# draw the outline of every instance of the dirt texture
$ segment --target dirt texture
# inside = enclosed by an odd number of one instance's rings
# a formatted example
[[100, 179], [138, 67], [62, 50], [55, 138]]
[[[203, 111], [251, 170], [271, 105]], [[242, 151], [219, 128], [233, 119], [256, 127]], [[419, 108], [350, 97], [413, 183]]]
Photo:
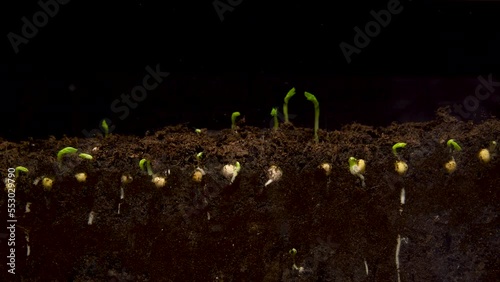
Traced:
[[[30, 170], [15, 177], [15, 214], [16, 220], [15, 275], [8, 273], [7, 259], [0, 265], [2, 281], [398, 281], [398, 259], [400, 281], [496, 281], [500, 274], [499, 194], [500, 172], [499, 149], [491, 150], [492, 161], [484, 163], [479, 160], [478, 152], [500, 137], [500, 120], [493, 118], [477, 124], [459, 121], [440, 110], [433, 122], [408, 123], [379, 127], [351, 124], [334, 131], [319, 131], [319, 143], [313, 142], [313, 130], [281, 125], [278, 130], [255, 128], [242, 124], [235, 130], [212, 131], [204, 129], [199, 133], [184, 125], [163, 128], [144, 137], [113, 135], [105, 137], [12, 141], [0, 140], [0, 176], [8, 179], [8, 169], [23, 165]], [[406, 142], [407, 146], [399, 151], [398, 157], [408, 164], [408, 171], [400, 176], [395, 170], [396, 157], [390, 148], [397, 142]], [[360, 177], [350, 173], [348, 158], [365, 159], [364, 188]], [[233, 181], [222, 174], [223, 166], [240, 162], [241, 169]], [[7, 222], [8, 191], [4, 191], [0, 203], [1, 221]], [[282, 177], [265, 186], [269, 178], [269, 168], [274, 165], [282, 171]], [[58, 151], [69, 146], [79, 149], [77, 153], [64, 156], [61, 161], [56, 160]], [[154, 176], [139, 168], [139, 161], [144, 158], [150, 160]], [[461, 146], [463, 151], [451, 151], [445, 142], [453, 137]], [[166, 185], [158, 189], [152, 181], [153, 176], [166, 178]], [[449, 174], [443, 165], [454, 158], [457, 170]], [[9, 254], [5, 235], [1, 240], [1, 254]], [[43, 177], [54, 179], [50, 190], [43, 187]], [[80, 172], [88, 174], [85, 182], [78, 182], [74, 175]], [[195, 171], [205, 172], [199, 183], [192, 178]], [[89, 160], [78, 157], [79, 153], [90, 153], [94, 159]], [[321, 166], [324, 162], [332, 166], [329, 174]], [[404, 204], [400, 204], [403, 187], [405, 192]], [[293, 247], [298, 251], [294, 257], [289, 252]], [[121, 182], [124, 175], [133, 181]], [[195, 156], [203, 151], [201, 160]]]

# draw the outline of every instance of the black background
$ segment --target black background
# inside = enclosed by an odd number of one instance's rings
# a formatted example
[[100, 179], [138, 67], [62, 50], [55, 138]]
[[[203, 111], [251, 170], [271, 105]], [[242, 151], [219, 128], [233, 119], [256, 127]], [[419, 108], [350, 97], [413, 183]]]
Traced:
[[[352, 62], [348, 64], [338, 45], [343, 42], [353, 45], [354, 27], [364, 28], [367, 22], [372, 21], [371, 10], [387, 9], [388, 1], [258, 1], [244, 0], [220, 20], [212, 1], [84, 1], [72, 0], [60, 6], [58, 13], [26, 44], [21, 44], [16, 55], [8, 37], [10, 32], [21, 35], [22, 16], [32, 20], [35, 12], [42, 10], [36, 0], [1, 4], [2, 30], [0, 76], [2, 103], [1, 136], [8, 139], [45, 138], [50, 135], [86, 136], [81, 132], [98, 128], [100, 119], [107, 118], [115, 125], [114, 133], [141, 134], [164, 126], [187, 122], [192, 128], [205, 127], [212, 129], [229, 128], [231, 112], [240, 111], [249, 125], [269, 127], [271, 107], [282, 106], [282, 99], [293, 85], [299, 94], [290, 101], [290, 111], [295, 125], [313, 127], [313, 106], [302, 96], [305, 90], [317, 95], [321, 109], [320, 127], [332, 130], [352, 122], [374, 125], [386, 125], [392, 122], [421, 121], [433, 119], [437, 107], [463, 103], [479, 83], [477, 77], [492, 74], [495, 81], [500, 81], [500, 1], [400, 1], [403, 11], [391, 17], [391, 22], [358, 54], [352, 55]], [[129, 94], [133, 87], [140, 84], [147, 73], [145, 66], [156, 67], [171, 74], [123, 119], [109, 107], [122, 93]], [[467, 117], [457, 115], [462, 119], [479, 120], [492, 114], [498, 115], [500, 107], [500, 90], [496, 90]]]

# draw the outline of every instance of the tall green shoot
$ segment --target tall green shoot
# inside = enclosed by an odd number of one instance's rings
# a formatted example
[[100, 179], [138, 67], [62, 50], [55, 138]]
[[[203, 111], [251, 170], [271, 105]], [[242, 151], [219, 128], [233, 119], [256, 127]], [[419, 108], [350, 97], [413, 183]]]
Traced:
[[273, 108], [270, 114], [272, 115], [270, 116], [273, 116], [274, 121], [274, 125], [273, 129], [276, 130], [278, 129], [278, 123], [277, 108]]
[[287, 94], [284, 99], [283, 110], [285, 121], [285, 123], [289, 123], [288, 107], [288, 103], [291, 97], [293, 97], [296, 93], [294, 86]]
[[240, 112], [233, 112], [231, 116], [231, 120], [232, 124], [231, 128], [234, 130], [236, 129], [236, 118], [240, 116]]
[[315, 96], [312, 94], [308, 92], [305, 92], [304, 94], [307, 99], [313, 103], [315, 111], [315, 115], [314, 132], [314, 139], [316, 143], [319, 141], [318, 133], [319, 125], [319, 116], [320, 112], [319, 103]]

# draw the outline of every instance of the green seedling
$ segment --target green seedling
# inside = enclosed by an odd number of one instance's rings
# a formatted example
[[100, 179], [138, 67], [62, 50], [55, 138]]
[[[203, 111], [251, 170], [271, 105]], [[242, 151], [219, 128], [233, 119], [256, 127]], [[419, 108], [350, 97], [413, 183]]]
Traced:
[[318, 136], [319, 122], [319, 113], [320, 115], [319, 103], [314, 95], [308, 92], [305, 92], [304, 94], [307, 99], [313, 103], [315, 111], [315, 115], [314, 132], [314, 138], [315, 142], [318, 142], [319, 140]]
[[395, 155], [398, 160], [395, 163], [395, 169], [398, 174], [403, 175], [405, 174], [408, 169], [408, 167], [407, 163], [401, 160], [399, 155], [397, 153], [397, 149], [404, 148], [405, 148], [407, 144], [402, 142], [400, 142], [393, 145], [392, 150], [393, 154]]
[[19, 176], [19, 172], [29, 173], [28, 172], [30, 171], [25, 167], [21, 166], [17, 166], [15, 169], [15, 177], [17, 178]]
[[144, 171], [147, 170], [148, 174], [148, 175], [152, 176], [153, 174], [153, 172], [151, 166], [150, 161], [146, 159], [141, 159], [139, 163], [139, 165], [140, 169]]
[[234, 131], [236, 128], [236, 118], [240, 116], [240, 112], [233, 112], [231, 116], [232, 127], [231, 127]]
[[203, 156], [203, 152], [200, 152], [196, 154], [196, 157], [197, 161], [201, 161], [201, 160]]
[[285, 121], [286, 124], [291, 123], [289, 122], [288, 107], [288, 103], [291, 97], [293, 97], [296, 93], [295, 88], [292, 88], [287, 94], [284, 99], [283, 110]]
[[[457, 164], [453, 156], [452, 156], [451, 160], [446, 163], [445, 164], [445, 168], [447, 172], [451, 174], [453, 172], [457, 169]], [[450, 147], [450, 152], [453, 152], [453, 150], [457, 151], [461, 151], [462, 149], [460, 145], [453, 139], [451, 139], [447, 141], [447, 146]]]
[[353, 157], [350, 157], [349, 160], [349, 166], [351, 174], [360, 178], [362, 183], [362, 186], [365, 187], [365, 179], [363, 175], [366, 165], [364, 160], [363, 159], [359, 159], [359, 160]]
[[84, 159], [91, 160], [93, 159], [93, 156], [89, 154], [85, 153], [81, 153], [80, 152], [79, 157]]
[[274, 130], [277, 130], [278, 128], [278, 123], [277, 108], [273, 108], [270, 114], [271, 114], [272, 117], [273, 115], [274, 123]]
[[400, 142], [395, 144], [392, 147], [392, 151], [395, 156], [399, 158], [399, 156], [397, 154], [397, 149], [404, 148], [406, 147], [407, 143]]
[[447, 146], [451, 148], [453, 150], [457, 151], [461, 151], [462, 149], [460, 145], [453, 139], [451, 139], [447, 141]]
[[58, 152], [57, 157], [58, 161], [61, 162], [64, 155], [69, 154], [77, 153], [78, 149], [71, 147], [67, 147], [65, 148], [64, 148]]
[[102, 128], [104, 131], [104, 136], [105, 138], [109, 136], [109, 127], [105, 119], [103, 119], [101, 123]]
[[201, 129], [195, 129], [195, 133], [200, 134], [201, 134], [202, 130], [201, 132]]
[[297, 250], [294, 248], [293, 248], [289, 250], [289, 253], [292, 257], [293, 262], [293, 266], [292, 266], [294, 270], [298, 270], [301, 274], [304, 270], [304, 268], [302, 267], [298, 267], [296, 263], [295, 257], [297, 253]]

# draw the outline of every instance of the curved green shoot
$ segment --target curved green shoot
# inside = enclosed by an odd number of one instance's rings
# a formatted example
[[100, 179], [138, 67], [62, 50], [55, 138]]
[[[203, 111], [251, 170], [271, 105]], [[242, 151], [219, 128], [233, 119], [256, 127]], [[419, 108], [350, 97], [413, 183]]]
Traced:
[[352, 157], [350, 157], [348, 163], [349, 161], [349, 167], [351, 171], [356, 164], [357, 166], [358, 160], [356, 158]]
[[276, 131], [278, 128], [278, 123], [277, 108], [273, 108], [270, 114], [271, 114], [272, 117], [273, 115], [274, 121], [274, 127], [273, 127]]
[[19, 175], [20, 170], [22, 172], [27, 173], [30, 171], [25, 167], [21, 166], [17, 166], [15, 169], [15, 177], [17, 178]]
[[75, 153], [79, 150], [78, 149], [71, 147], [68, 147], [64, 148], [58, 152], [57, 157], [58, 161], [61, 162], [64, 155], [69, 154]]
[[196, 159], [199, 161], [201, 161], [203, 154], [203, 152], [199, 152], [198, 154], [197, 152]]
[[109, 127], [105, 119], [103, 119], [101, 123], [101, 125], [104, 131], [104, 135], [106, 138], [109, 134]]
[[318, 142], [319, 140], [318, 136], [319, 122], [319, 113], [320, 115], [319, 103], [315, 96], [312, 94], [308, 92], [305, 92], [304, 94], [307, 99], [313, 103], [315, 111], [315, 115], [314, 132], [314, 138], [315, 142]]
[[80, 152], [79, 157], [84, 159], [91, 160], [93, 159], [93, 156], [89, 154], [85, 153], [81, 153]]
[[451, 139], [447, 141], [447, 146], [451, 148], [456, 151], [461, 151], [462, 149], [460, 145], [453, 139]]
[[397, 157], [397, 149], [404, 148], [406, 147], [407, 143], [401, 142], [399, 142], [397, 143], [392, 146], [392, 150], [393, 154]]
[[241, 168], [241, 166], [239, 162], [236, 162], [235, 165], [235, 172], [236, 174], [240, 172]]
[[142, 171], [147, 170], [148, 174], [148, 175], [152, 176], [153, 174], [153, 172], [151, 166], [150, 161], [146, 159], [141, 159], [139, 163], [139, 166]]
[[233, 130], [236, 129], [236, 118], [240, 116], [240, 112], [233, 112], [231, 118], [232, 123], [232, 127], [231, 127]]
[[294, 87], [287, 93], [287, 94], [284, 99], [283, 110], [285, 121], [285, 123], [289, 123], [288, 108], [288, 103], [291, 97], [293, 97], [296, 93], [296, 91]]
[[200, 134], [201, 134], [202, 130], [201, 132], [201, 129], [197, 129], [199, 128], [195, 129], [195, 133]]

